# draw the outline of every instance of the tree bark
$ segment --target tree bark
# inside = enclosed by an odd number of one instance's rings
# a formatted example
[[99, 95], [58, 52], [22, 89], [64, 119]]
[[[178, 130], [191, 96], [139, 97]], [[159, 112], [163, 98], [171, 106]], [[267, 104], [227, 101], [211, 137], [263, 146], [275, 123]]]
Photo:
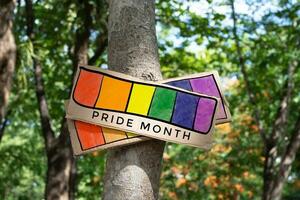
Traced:
[[75, 162], [70, 144], [70, 140], [66, 123], [64, 123], [59, 137], [54, 139], [53, 143], [51, 144], [51, 148], [47, 149], [47, 157], [48, 165], [47, 174], [45, 195], [45, 199], [54, 200], [63, 200], [74, 199], [74, 192], [75, 183], [74, 183], [76, 172], [76, 167]]
[[15, 71], [16, 55], [16, 46], [12, 29], [13, 27], [13, 13], [15, 6], [15, 0], [2, 0], [0, 3], [0, 130], [1, 128], [0, 137], [0, 142], [4, 132], [4, 128], [6, 124], [5, 116], [6, 116], [8, 101], [12, 83], [14, 71]]
[[288, 144], [285, 152], [283, 156], [279, 167], [279, 171], [274, 181], [272, 190], [269, 196], [269, 200], [280, 200], [282, 196], [282, 192], [283, 190], [284, 184], [286, 181], [291, 170], [292, 164], [295, 160], [296, 154], [300, 147], [300, 114], [294, 128], [294, 130]]
[[[108, 49], [108, 64], [110, 69], [144, 79], [149, 80], [158, 80], [162, 79], [159, 62], [157, 42], [155, 28], [155, 4], [154, 0], [110, 0], [109, 5]], [[108, 151], [104, 184], [103, 200], [124, 199], [158, 199], [159, 184], [162, 162], [162, 158], [165, 142], [157, 140], [151, 140], [144, 142]]]
[[[291, 170], [286, 167], [280, 168], [281, 172], [278, 174], [275, 164], [276, 160], [278, 157], [278, 148], [279, 148], [278, 144], [282, 137], [283, 138], [286, 131], [287, 122], [289, 113], [290, 102], [294, 85], [293, 78], [298, 62], [293, 61], [288, 68], [288, 78], [282, 90], [282, 97], [280, 105], [276, 114], [272, 129], [270, 136], [266, 138], [264, 157], [265, 155], [264, 171], [263, 180], [264, 178], [263, 193], [263, 199], [268, 200], [279, 199], [280, 199], [284, 183], [287, 177], [284, 177], [283, 174], [288, 175]], [[285, 160], [281, 159], [281, 166]], [[277, 195], [274, 195], [274, 191]], [[279, 193], [279, 188], [281, 189]], [[288, 148], [288, 145], [285, 146]]]

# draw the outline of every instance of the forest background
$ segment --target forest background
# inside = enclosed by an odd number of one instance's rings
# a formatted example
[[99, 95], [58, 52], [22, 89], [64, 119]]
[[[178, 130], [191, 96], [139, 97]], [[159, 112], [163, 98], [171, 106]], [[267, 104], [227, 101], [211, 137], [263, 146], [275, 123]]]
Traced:
[[[160, 181], [160, 199], [256, 199], [282, 195], [283, 199], [300, 199], [300, 72], [299, 68], [300, 54], [300, 1], [294, 0], [158, 0], [156, 4], [156, 24], [161, 70], [164, 78], [176, 77], [193, 73], [216, 70], [220, 73], [233, 118], [232, 123], [218, 126], [214, 135], [215, 143], [211, 151], [206, 152], [195, 148], [168, 143], [163, 154], [163, 168]], [[103, 191], [103, 179], [105, 168], [106, 152], [96, 152], [74, 159], [69, 147], [67, 131], [63, 125], [64, 111], [64, 100], [68, 98], [74, 70], [80, 61], [107, 69], [107, 58], [108, 6], [105, 0], [72, 1], [46, 0], [0, 0], [0, 70], [1, 75], [0, 96], [0, 199], [43, 199], [46, 191], [51, 192], [51, 177], [58, 177], [64, 179], [59, 170], [70, 170], [70, 179], [67, 183], [69, 196], [76, 199], [99, 199]], [[59, 159], [65, 160], [62, 164]]]

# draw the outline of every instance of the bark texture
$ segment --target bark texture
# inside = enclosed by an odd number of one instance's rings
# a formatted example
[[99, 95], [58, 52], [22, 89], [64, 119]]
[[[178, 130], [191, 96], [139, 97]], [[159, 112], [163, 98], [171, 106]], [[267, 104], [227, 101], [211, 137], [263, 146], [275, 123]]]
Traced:
[[294, 129], [294, 130], [292, 135], [285, 152], [283, 156], [280, 164], [278, 173], [274, 181], [271, 193], [268, 196], [268, 200], [279, 200], [281, 199], [284, 185], [288, 177], [292, 167], [292, 163], [294, 162], [296, 155], [300, 147], [300, 115]]
[[[16, 46], [12, 29], [13, 27], [13, 13], [15, 6], [15, 0], [1, 0], [0, 3], [0, 123], [4, 127], [6, 123], [5, 121], [5, 117], [7, 110], [8, 101], [12, 83], [14, 71], [15, 71], [16, 55]], [[0, 126], [1, 130], [0, 135], [0, 142], [4, 131], [4, 128]]]
[[[149, 80], [158, 80], [162, 79], [159, 62], [157, 42], [155, 28], [155, 4], [154, 0], [110, 0], [109, 5], [108, 49], [108, 64], [110, 69], [144, 79]], [[147, 199], [158, 199], [159, 183], [162, 162], [162, 158], [165, 142], [157, 140], [151, 140], [144, 142], [108, 151], [104, 184], [103, 200], [126, 199], [138, 200]]]

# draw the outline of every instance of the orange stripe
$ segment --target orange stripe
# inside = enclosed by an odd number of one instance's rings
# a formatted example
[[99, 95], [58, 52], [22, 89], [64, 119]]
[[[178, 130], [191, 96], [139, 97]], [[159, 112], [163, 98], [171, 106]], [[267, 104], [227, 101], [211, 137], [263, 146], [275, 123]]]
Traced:
[[106, 142], [109, 143], [113, 142], [127, 138], [126, 133], [123, 131], [121, 131], [113, 129], [102, 127], [103, 132], [105, 139]]
[[96, 104], [96, 107], [99, 108], [114, 110], [119, 111], [125, 111], [131, 88], [132, 83], [105, 76], [104, 76], [99, 97]]

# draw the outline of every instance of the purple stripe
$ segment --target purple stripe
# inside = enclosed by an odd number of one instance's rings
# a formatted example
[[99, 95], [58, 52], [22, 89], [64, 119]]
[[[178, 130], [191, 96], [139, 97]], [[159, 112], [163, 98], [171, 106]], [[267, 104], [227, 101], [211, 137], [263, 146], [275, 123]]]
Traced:
[[204, 98], [200, 98], [199, 102], [198, 103], [196, 117], [195, 115], [194, 129], [201, 132], [206, 133], [210, 130], [212, 124], [211, 124], [213, 116], [214, 116], [215, 107], [217, 102], [215, 100]]
[[[196, 92], [210, 96], [213, 96], [221, 99], [221, 95], [219, 91], [216, 83], [213, 77], [213, 75], [209, 75], [211, 76], [202, 77], [194, 79], [191, 79], [190, 82], [194, 92]], [[216, 118], [219, 119], [227, 118], [226, 117], [225, 109], [223, 103], [221, 103], [216, 114]]]

